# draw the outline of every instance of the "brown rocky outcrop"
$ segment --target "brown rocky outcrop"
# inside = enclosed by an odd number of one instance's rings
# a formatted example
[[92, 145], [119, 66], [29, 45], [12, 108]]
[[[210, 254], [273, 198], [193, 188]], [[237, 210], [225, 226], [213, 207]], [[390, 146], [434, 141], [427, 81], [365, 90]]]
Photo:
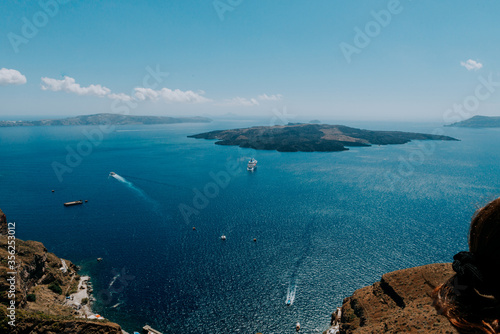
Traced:
[[0, 208], [0, 235], [6, 235], [7, 233], [7, 223], [6, 216]]
[[106, 323], [99, 323], [82, 320], [40, 320], [31, 318], [24, 320], [18, 324], [14, 330], [9, 333], [15, 334], [30, 334], [34, 333], [41, 334], [52, 334], [56, 333], [73, 334], [79, 333], [80, 334], [122, 334], [122, 331], [119, 325], [110, 322]]
[[[77, 267], [69, 261], [58, 258], [55, 254], [49, 252], [42, 243], [35, 241], [25, 241], [8, 236], [6, 217], [0, 209], [0, 264], [0, 333], [11, 333], [15, 334], [28, 333], [121, 333], [120, 326], [111, 322], [93, 321], [75, 317], [75, 311], [64, 303], [66, 296], [76, 291], [80, 277], [77, 272]], [[15, 327], [8, 323], [11, 319], [6, 316], [11, 312], [6, 308], [15, 300]], [[15, 284], [10, 280], [14, 277]]]
[[458, 333], [450, 324], [446, 318], [438, 314], [432, 305], [432, 299], [431, 294], [434, 288], [444, 282], [454, 274], [450, 264], [431, 264], [424, 266], [400, 270], [383, 275], [380, 281], [372, 285], [356, 290], [352, 296], [345, 299], [343, 303], [340, 333], [353, 334], [364, 333]]

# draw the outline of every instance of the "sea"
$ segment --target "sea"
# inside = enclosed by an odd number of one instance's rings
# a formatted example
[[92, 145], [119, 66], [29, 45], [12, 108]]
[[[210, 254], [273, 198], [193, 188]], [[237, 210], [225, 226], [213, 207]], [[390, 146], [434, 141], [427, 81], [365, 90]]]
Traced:
[[[94, 289], [93, 311], [121, 325], [128, 332], [139, 331], [147, 324], [164, 333], [294, 333], [296, 321], [301, 323], [303, 333], [321, 333], [329, 327], [331, 313], [355, 290], [378, 281], [383, 273], [405, 268], [439, 262], [451, 262], [454, 253], [467, 249], [467, 235], [471, 217], [478, 208], [500, 195], [500, 129], [473, 129], [444, 127], [439, 123], [341, 122], [346, 125], [373, 130], [391, 130], [446, 134], [460, 141], [416, 141], [402, 145], [354, 147], [342, 152], [284, 153], [215, 145], [213, 140], [193, 139], [186, 136], [213, 130], [268, 125], [269, 120], [218, 119], [210, 123], [156, 125], [45, 127], [0, 128], [0, 207], [16, 226], [16, 236], [21, 239], [42, 241], [49, 251], [80, 266], [82, 274], [90, 274]], [[259, 160], [255, 172], [246, 171], [246, 164], [251, 157]], [[62, 203], [77, 200], [89, 201], [81, 205], [66, 207]]]

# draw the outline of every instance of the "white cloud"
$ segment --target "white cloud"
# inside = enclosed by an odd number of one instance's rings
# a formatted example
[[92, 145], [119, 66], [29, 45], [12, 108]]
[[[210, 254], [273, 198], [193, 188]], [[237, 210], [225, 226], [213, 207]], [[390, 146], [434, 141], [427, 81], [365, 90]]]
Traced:
[[123, 93], [112, 93], [109, 88], [99, 85], [90, 85], [87, 87], [83, 87], [74, 80], [76, 79], [66, 76], [61, 80], [45, 77], [40, 78], [42, 81], [41, 90], [60, 91], [82, 95], [90, 95], [102, 97], [106, 96], [110, 99], [124, 101], [138, 100], [136, 101], [154, 100], [152, 101], [162, 100], [168, 102], [191, 103], [199, 103], [212, 101], [202, 95], [206, 92], [202, 91], [196, 93], [192, 91], [182, 91], [178, 89], [172, 90], [167, 88], [163, 88], [159, 90], [152, 90], [154, 89], [140, 87], [134, 88], [134, 93], [130, 95]]
[[144, 88], [138, 87], [134, 89], [135, 93], [134, 94], [137, 99], [143, 101], [148, 99], [153, 100], [158, 100], [160, 95], [159, 91], [154, 90], [149, 88]]
[[256, 106], [260, 105], [260, 101], [278, 101], [282, 99], [284, 97], [280, 94], [275, 94], [271, 95], [264, 94], [257, 96], [257, 98], [251, 98], [235, 97], [231, 99], [226, 99], [219, 103], [217, 103], [217, 105], [226, 106], [246, 106], [244, 107]]
[[98, 84], [99, 85], [91, 85], [87, 87], [81, 87], [80, 84], [76, 83], [75, 79], [67, 76], [65, 76], [63, 80], [59, 80], [51, 78], [43, 77], [41, 78], [42, 82], [42, 90], [61, 91], [78, 94], [79, 95], [86, 95], [105, 96], [110, 94], [111, 90]]
[[470, 71], [471, 70], [477, 70], [482, 68], [483, 66], [483, 64], [475, 61], [471, 59], [469, 59], [465, 62], [462, 61], [460, 64], [466, 68], [466, 69]]
[[126, 94], [122, 93], [114, 94], [116, 93], [112, 93], [108, 95], [108, 98], [115, 100], [128, 101], [134, 100], [132, 99], [134, 98]]
[[25, 84], [27, 81], [26, 77], [18, 71], [13, 69], [0, 68], [0, 85], [18, 85]]
[[259, 102], [254, 98], [249, 99], [240, 97], [236, 97], [234, 98], [225, 100], [221, 103], [218, 105], [229, 106], [254, 106], [259, 105]]
[[137, 99], [142, 101], [145, 100], [163, 100], [168, 102], [191, 103], [201, 103], [208, 102], [211, 100], [201, 96], [205, 92], [196, 93], [192, 91], [182, 91], [178, 89], [172, 90], [168, 88], [163, 88], [160, 90], [155, 90], [148, 88], [136, 87], [138, 88], [134, 88], [135, 93], [134, 94]]
[[259, 100], [268, 101], [276, 101], [281, 100], [283, 96], [280, 94], [266, 95], [268, 94], [261, 94], [263, 95], [259, 95], [258, 98]]

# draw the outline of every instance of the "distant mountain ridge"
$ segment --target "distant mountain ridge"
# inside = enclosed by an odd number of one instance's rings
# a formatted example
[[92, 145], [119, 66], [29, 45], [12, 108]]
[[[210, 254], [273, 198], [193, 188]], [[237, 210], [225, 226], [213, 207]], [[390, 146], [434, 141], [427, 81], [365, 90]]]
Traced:
[[29, 126], [63, 126], [86, 125], [130, 125], [141, 124], [145, 125], [156, 124], [196, 123], [208, 123], [212, 121], [211, 119], [204, 117], [183, 117], [179, 118], [162, 116], [136, 116], [108, 113], [98, 113], [100, 114], [84, 115], [59, 119], [47, 119], [35, 121], [0, 121], [0, 127]]
[[484, 116], [478, 115], [470, 118], [466, 120], [454, 123], [446, 126], [449, 127], [459, 127], [480, 128], [495, 128], [500, 127], [500, 116]]
[[393, 131], [373, 131], [353, 128], [341, 125], [290, 123], [284, 126], [258, 126], [249, 128], [213, 131], [205, 133], [188, 136], [192, 138], [211, 139], [219, 140], [214, 144], [223, 145], [233, 145], [260, 150], [276, 150], [282, 152], [295, 152], [299, 151], [306, 152], [320, 151], [327, 152], [348, 150], [347, 146], [364, 146], [398, 144], [408, 143], [412, 140], [437, 140], [456, 141], [457, 139], [451, 137], [439, 135]]

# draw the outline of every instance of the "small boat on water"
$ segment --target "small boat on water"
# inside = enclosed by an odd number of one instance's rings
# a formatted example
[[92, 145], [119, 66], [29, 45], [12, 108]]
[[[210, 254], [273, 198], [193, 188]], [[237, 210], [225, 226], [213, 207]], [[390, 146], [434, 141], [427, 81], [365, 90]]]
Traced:
[[257, 167], [257, 163], [258, 161], [256, 159], [252, 158], [251, 159], [248, 163], [247, 166], [247, 170], [250, 171], [254, 171]]
[[114, 172], [110, 172], [109, 176], [113, 176], [117, 174]]
[[286, 304], [288, 306], [292, 305], [291, 304], [291, 299], [287, 299]]
[[64, 203], [64, 206], [70, 206], [83, 204], [83, 201], [81, 200], [76, 201], [68, 202]]
[[296, 330], [297, 332], [300, 331], [301, 327], [299, 322], [297, 322], [296, 325]]
[[226, 236], [224, 235], [223, 235], [219, 238], [224, 241], [226, 240]]

